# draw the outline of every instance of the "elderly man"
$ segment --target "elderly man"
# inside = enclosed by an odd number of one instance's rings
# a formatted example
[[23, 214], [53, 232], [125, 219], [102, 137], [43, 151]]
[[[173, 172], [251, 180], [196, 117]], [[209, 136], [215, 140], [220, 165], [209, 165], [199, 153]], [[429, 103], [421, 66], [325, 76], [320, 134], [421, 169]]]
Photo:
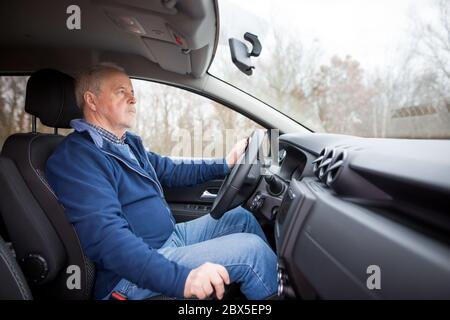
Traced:
[[143, 299], [159, 294], [180, 298], [194, 297], [203, 299], [215, 294], [220, 300], [224, 293], [224, 285], [233, 282], [239, 283], [242, 292], [250, 299], [263, 299], [276, 293], [276, 256], [269, 246], [261, 227], [251, 213], [240, 207], [230, 210], [218, 221], [209, 215], [184, 223], [176, 224], [164, 196], [162, 186], [189, 186], [225, 176], [246, 148], [245, 140], [238, 142], [226, 158], [213, 161], [191, 161], [175, 162], [170, 159], [145, 150], [140, 138], [126, 130], [133, 126], [136, 115], [136, 101], [130, 79], [120, 68], [109, 65], [98, 65], [78, 76], [75, 90], [78, 103], [83, 112], [84, 119], [77, 119], [70, 122], [75, 131], [67, 136], [47, 162], [46, 175], [51, 186], [57, 195], [78, 235], [85, 253], [96, 265], [95, 299], [107, 299], [114, 297], [133, 299]]

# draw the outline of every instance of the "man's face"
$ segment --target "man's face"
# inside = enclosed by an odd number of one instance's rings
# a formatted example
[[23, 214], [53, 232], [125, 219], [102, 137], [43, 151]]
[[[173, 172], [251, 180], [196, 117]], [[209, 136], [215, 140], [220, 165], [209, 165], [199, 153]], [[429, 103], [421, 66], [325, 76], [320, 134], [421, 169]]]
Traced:
[[134, 93], [131, 81], [126, 74], [118, 72], [111, 72], [101, 80], [100, 92], [97, 98], [97, 112], [108, 121], [111, 126], [116, 129], [127, 129], [133, 126], [136, 118], [136, 113]]

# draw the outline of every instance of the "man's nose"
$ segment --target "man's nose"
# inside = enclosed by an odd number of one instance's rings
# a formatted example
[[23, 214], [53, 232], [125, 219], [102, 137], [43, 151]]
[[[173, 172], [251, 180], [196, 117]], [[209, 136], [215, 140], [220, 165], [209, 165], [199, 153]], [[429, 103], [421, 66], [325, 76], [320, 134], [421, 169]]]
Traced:
[[130, 95], [130, 99], [129, 97], [128, 102], [130, 104], [136, 104], [136, 97], [135, 99], [134, 95]]

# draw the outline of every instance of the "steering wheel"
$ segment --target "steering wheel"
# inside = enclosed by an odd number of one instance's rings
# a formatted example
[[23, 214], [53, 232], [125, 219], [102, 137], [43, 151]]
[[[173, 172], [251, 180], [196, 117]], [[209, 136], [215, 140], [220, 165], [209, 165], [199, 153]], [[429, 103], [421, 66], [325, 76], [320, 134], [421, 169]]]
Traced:
[[220, 219], [224, 213], [242, 204], [246, 200], [248, 199], [253, 192], [261, 176], [262, 164], [259, 158], [259, 154], [262, 149], [263, 142], [266, 134], [266, 130], [260, 129], [256, 129], [250, 137], [250, 140], [244, 153], [238, 160], [223, 182], [214, 201], [210, 214], [214, 219]]

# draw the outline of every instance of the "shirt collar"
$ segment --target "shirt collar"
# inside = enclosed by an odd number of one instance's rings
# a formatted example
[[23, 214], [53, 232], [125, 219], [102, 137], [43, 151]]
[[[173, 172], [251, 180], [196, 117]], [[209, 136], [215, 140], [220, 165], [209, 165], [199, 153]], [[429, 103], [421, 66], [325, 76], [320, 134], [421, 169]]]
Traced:
[[[121, 140], [116, 136], [113, 134], [102, 128], [105, 131], [113, 135], [113, 139], [106, 138], [103, 131], [102, 133], [96, 128], [91, 124], [87, 122], [83, 119], [74, 119], [70, 121], [70, 126], [75, 130], [79, 132], [87, 131], [93, 140], [96, 145], [101, 148], [103, 147], [103, 142], [104, 140], [115, 143], [116, 145], [116, 141]], [[122, 137], [124, 142], [127, 134], [128, 133], [124, 133], [126, 134]], [[130, 135], [133, 136], [135, 135]]]
[[125, 144], [126, 133], [123, 134], [120, 138], [111, 132], [101, 127], [94, 124], [92, 124], [84, 120], [85, 123], [94, 129], [105, 139], [113, 143], [122, 145]]
[[[96, 146], [103, 149], [104, 141], [109, 142], [109, 140], [104, 139], [102, 135], [95, 129], [83, 119], [74, 119], [70, 121], [70, 125], [75, 131], [80, 132], [86, 131], [91, 137]], [[129, 131], [126, 131], [125, 136], [125, 144], [134, 145], [138, 150], [140, 144], [143, 149], [141, 138], [137, 135]], [[111, 144], [112, 146], [116, 146], [118, 144]]]

